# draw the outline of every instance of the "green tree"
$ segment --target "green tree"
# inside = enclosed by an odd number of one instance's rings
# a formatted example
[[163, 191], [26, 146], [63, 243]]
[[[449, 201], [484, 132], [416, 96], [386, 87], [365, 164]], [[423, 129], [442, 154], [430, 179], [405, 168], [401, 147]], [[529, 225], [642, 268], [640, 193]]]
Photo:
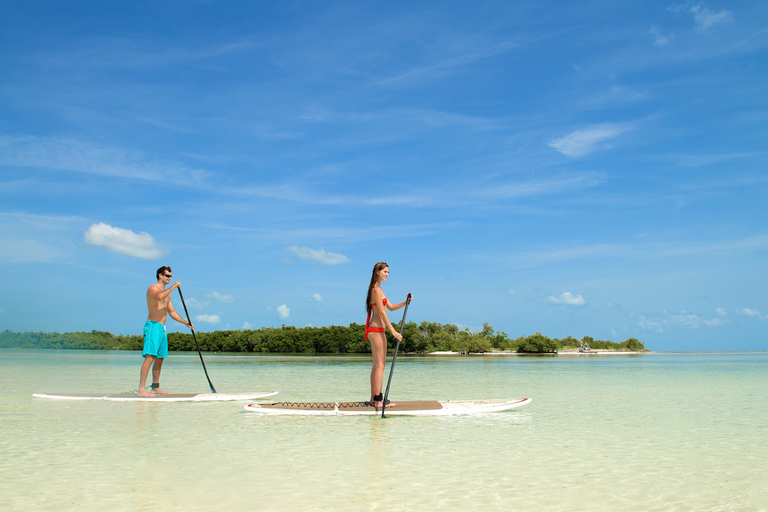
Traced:
[[522, 353], [557, 353], [557, 344], [551, 339], [542, 335], [539, 331], [533, 335], [526, 337], [521, 345], [517, 347], [517, 352]]

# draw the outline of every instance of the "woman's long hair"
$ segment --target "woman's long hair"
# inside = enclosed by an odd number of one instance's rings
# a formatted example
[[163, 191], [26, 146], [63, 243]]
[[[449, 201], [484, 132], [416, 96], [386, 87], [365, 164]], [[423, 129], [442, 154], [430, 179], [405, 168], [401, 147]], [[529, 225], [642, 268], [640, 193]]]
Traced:
[[376, 282], [378, 273], [385, 268], [388, 268], [388, 264], [384, 262], [377, 262], [373, 268], [372, 275], [367, 294], [366, 303], [366, 310], [367, 312], [371, 310], [371, 300], [372, 290]]

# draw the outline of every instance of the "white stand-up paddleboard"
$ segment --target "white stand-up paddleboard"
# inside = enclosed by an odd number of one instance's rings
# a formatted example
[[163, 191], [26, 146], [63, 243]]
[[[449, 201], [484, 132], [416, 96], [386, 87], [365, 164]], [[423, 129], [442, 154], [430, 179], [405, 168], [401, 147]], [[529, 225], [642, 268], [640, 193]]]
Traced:
[[[386, 408], [385, 415], [431, 416], [472, 414], [504, 411], [525, 405], [531, 402], [530, 398], [517, 399], [471, 400], [450, 400], [440, 401], [436, 400], [418, 401], [393, 401], [394, 406]], [[244, 410], [263, 414], [280, 415], [381, 415], [381, 408], [372, 407], [368, 402], [273, 402], [247, 404]]]
[[231, 401], [251, 400], [264, 398], [277, 395], [279, 391], [270, 391], [268, 392], [240, 393], [204, 393], [164, 394], [151, 397], [138, 396], [134, 393], [128, 394], [110, 394], [104, 393], [100, 394], [96, 393], [87, 394], [69, 393], [39, 393], [33, 394], [33, 397], [40, 398], [64, 400], [94, 400], [117, 401], [128, 401], [133, 402], [137, 401], [160, 402], [198, 402]]

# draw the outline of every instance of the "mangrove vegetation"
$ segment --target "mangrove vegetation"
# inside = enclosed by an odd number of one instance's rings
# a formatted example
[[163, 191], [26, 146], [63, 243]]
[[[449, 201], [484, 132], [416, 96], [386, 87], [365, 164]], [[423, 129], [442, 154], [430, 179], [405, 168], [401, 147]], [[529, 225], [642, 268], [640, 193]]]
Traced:
[[[455, 352], [464, 353], [509, 352], [541, 354], [588, 346], [591, 350], [645, 351], [644, 344], [633, 337], [620, 342], [596, 340], [588, 336], [579, 339], [569, 336], [562, 338], [550, 338], [539, 333], [511, 338], [505, 333], [496, 331], [485, 322], [480, 332], [472, 332], [452, 324], [407, 322], [404, 327], [400, 351], [404, 353]], [[310, 327], [297, 328], [292, 326], [268, 327], [252, 330], [227, 330], [195, 333], [201, 350], [211, 352], [326, 354], [370, 353], [370, 344], [363, 340], [364, 326], [353, 322], [348, 326]], [[0, 332], [0, 348], [75, 349], [110, 350], [141, 350], [143, 346], [143, 335], [116, 335], [103, 331], [59, 333], [33, 332], [15, 332], [7, 330]], [[168, 333], [169, 351], [193, 351], [197, 349], [192, 333]], [[388, 346], [394, 350], [396, 340], [387, 332]]]

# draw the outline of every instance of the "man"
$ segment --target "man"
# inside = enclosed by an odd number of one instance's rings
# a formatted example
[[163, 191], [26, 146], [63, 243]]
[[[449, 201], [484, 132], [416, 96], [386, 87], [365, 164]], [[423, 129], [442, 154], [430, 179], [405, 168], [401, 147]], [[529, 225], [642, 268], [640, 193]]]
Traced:
[[[149, 287], [146, 294], [148, 309], [148, 318], [144, 327], [144, 346], [142, 354], [145, 358], [141, 368], [140, 383], [137, 396], [154, 396], [167, 393], [159, 388], [159, 378], [164, 359], [168, 354], [168, 343], [165, 323], [169, 314], [172, 318], [193, 330], [193, 325], [185, 321], [173, 308], [170, 297], [171, 292], [181, 284], [177, 281], [170, 288], [165, 289], [172, 277], [172, 271], [170, 267], [164, 266], [157, 270], [156, 275], [158, 281]], [[150, 366], [153, 366], [153, 381], [150, 392], [144, 389]]]

